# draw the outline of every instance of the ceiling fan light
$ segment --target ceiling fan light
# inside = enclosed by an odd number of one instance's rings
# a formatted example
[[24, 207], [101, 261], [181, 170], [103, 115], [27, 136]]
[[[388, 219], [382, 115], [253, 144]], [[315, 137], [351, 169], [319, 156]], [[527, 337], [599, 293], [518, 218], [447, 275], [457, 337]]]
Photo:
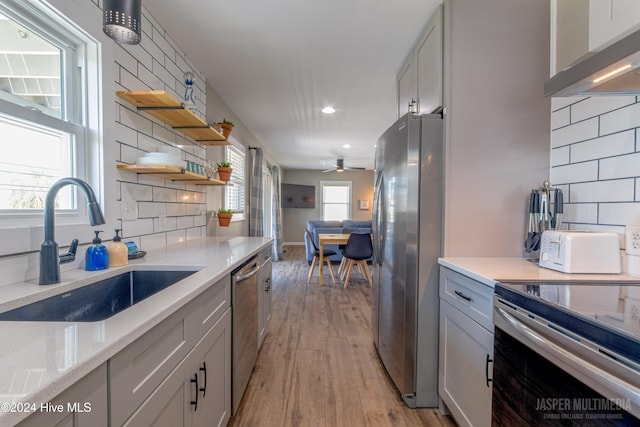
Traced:
[[114, 40], [121, 43], [134, 45], [140, 43], [141, 39], [141, 0], [104, 0], [103, 11], [103, 30], [105, 34]]

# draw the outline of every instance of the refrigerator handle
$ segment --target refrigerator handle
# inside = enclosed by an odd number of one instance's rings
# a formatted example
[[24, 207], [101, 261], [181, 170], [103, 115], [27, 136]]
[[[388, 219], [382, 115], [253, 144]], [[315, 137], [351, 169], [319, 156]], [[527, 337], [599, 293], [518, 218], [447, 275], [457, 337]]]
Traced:
[[382, 227], [382, 215], [384, 211], [382, 208], [381, 204], [384, 199], [383, 195], [384, 187], [384, 178], [381, 171], [379, 178], [376, 183], [376, 186], [374, 190], [373, 223], [372, 222], [373, 230], [373, 243], [375, 262], [381, 265], [382, 257], [381, 258], [382, 251], [383, 240]]

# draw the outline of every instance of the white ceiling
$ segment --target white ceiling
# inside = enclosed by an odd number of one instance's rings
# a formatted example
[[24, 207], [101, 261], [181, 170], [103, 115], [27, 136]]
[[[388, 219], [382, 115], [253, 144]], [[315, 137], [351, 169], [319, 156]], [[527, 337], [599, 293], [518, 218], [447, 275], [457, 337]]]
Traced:
[[[335, 163], [337, 158], [345, 158], [345, 166], [373, 168], [374, 143], [380, 135], [396, 118], [395, 75], [440, 0], [238, 0], [234, 1], [204, 0], [143, 0], [143, 5], [204, 75], [210, 85], [280, 165], [286, 169], [326, 169]], [[321, 114], [321, 109], [328, 105], [334, 106], [337, 112], [332, 115]], [[353, 148], [342, 148], [349, 143]]]

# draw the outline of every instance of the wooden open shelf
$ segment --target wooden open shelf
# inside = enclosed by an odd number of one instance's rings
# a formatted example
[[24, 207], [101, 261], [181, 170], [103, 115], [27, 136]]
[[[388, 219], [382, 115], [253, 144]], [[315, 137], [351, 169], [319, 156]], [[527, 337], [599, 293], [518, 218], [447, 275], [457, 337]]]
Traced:
[[165, 91], [161, 90], [153, 90], [149, 91], [117, 91], [116, 95], [141, 110], [171, 126], [174, 129], [178, 130], [202, 145], [230, 145], [229, 141], [225, 140], [224, 136], [214, 128], [208, 124]]
[[118, 164], [117, 169], [133, 172], [140, 174], [147, 174], [175, 181], [179, 181], [197, 185], [226, 185], [226, 182], [184, 170], [183, 168], [165, 165], [141, 165], [135, 164], [131, 165], [125, 164]]

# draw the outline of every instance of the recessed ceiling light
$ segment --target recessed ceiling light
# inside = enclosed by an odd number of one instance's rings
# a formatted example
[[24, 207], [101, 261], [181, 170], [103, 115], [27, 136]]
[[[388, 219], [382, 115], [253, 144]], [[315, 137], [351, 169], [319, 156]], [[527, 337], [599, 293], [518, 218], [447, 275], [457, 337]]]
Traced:
[[347, 149], [351, 148], [353, 147], [349, 144], [345, 144], [341, 147]]
[[331, 114], [335, 113], [336, 109], [331, 106], [327, 106], [322, 109], [322, 112], [325, 114]]

